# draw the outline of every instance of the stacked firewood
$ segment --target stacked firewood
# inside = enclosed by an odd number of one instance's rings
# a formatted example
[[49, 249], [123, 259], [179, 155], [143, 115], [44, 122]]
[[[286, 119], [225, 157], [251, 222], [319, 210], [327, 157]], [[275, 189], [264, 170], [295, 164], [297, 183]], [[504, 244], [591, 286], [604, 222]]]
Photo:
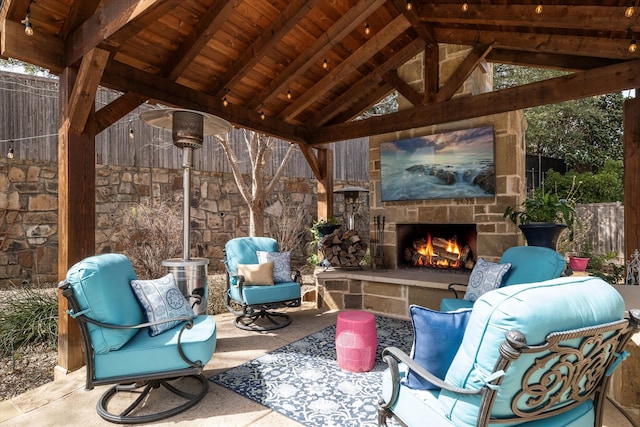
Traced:
[[358, 267], [366, 254], [367, 246], [358, 235], [357, 231], [352, 229], [345, 231], [340, 228], [325, 236], [320, 240], [319, 247], [319, 251], [322, 259], [326, 259], [332, 266], [339, 267]]
[[428, 245], [427, 239], [423, 238], [418, 239], [413, 242], [413, 246], [405, 249], [404, 254], [405, 260], [410, 262], [416, 266], [434, 266], [472, 269], [475, 263], [471, 255], [471, 251], [470, 246], [466, 245], [460, 249], [460, 254], [450, 251], [452, 241], [435, 236], [432, 241], [431, 253], [427, 253], [426, 249]]

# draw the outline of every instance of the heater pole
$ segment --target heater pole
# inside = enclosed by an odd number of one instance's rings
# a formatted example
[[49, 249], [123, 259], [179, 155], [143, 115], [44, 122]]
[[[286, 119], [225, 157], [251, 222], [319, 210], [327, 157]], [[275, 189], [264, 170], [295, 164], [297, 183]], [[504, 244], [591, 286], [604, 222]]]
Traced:
[[182, 147], [183, 163], [183, 260], [190, 260], [190, 193], [191, 181], [190, 177], [192, 165], [193, 148], [189, 147]]

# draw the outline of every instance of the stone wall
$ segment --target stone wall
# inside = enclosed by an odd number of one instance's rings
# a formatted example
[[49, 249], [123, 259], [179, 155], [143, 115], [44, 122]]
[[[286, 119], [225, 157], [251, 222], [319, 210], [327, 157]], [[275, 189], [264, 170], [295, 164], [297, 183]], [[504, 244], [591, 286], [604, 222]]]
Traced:
[[[58, 217], [57, 182], [57, 165], [2, 158], [0, 164], [0, 285], [17, 285], [23, 283], [57, 282]], [[123, 216], [127, 210], [152, 197], [173, 199], [177, 206], [182, 206], [182, 170], [96, 165], [96, 253], [115, 252], [120, 251], [119, 236], [122, 232]], [[192, 256], [210, 258], [209, 271], [223, 271], [223, 245], [230, 238], [248, 235], [248, 210], [231, 174], [192, 171], [192, 195], [191, 236]], [[280, 198], [308, 206], [309, 222], [317, 212], [316, 180], [285, 177], [279, 181], [267, 210], [268, 215], [278, 215], [283, 206], [276, 198]], [[307, 255], [302, 249], [293, 255], [298, 263], [304, 263]], [[366, 183], [336, 182], [336, 187], [343, 185], [366, 185]], [[344, 208], [340, 203], [335, 203], [337, 217]], [[265, 221], [265, 234], [270, 236], [269, 221]]]

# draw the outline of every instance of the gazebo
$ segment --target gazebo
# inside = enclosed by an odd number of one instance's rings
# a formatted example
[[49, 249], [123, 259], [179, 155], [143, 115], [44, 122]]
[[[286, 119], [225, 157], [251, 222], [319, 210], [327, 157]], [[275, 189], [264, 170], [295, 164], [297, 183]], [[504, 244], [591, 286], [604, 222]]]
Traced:
[[[1, 56], [14, 58], [49, 69], [60, 77], [59, 170], [59, 277], [63, 278], [69, 266], [95, 251], [95, 153], [94, 136], [146, 101], [210, 113], [234, 124], [297, 143], [318, 180], [318, 215], [325, 218], [333, 212], [332, 154], [325, 144], [351, 138], [384, 134], [613, 92], [640, 88], [640, 5], [638, 1], [618, 0], [523, 0], [517, 1], [373, 0], [3, 0], [0, 7]], [[629, 252], [640, 245], [640, 201], [634, 195], [640, 194], [640, 99], [625, 101], [625, 246]], [[489, 62], [568, 70], [562, 77], [497, 91], [462, 97], [454, 96], [474, 69], [485, 67]], [[60, 315], [59, 369], [70, 372], [83, 364], [78, 332]], [[352, 120], [394, 90], [407, 100], [411, 107], [391, 114], [356, 121]], [[469, 53], [447, 79], [441, 79], [438, 45], [462, 45]], [[396, 70], [422, 51], [424, 55], [422, 88], [411, 87]], [[95, 96], [98, 85], [121, 91], [122, 95], [107, 106], [95, 111]]]

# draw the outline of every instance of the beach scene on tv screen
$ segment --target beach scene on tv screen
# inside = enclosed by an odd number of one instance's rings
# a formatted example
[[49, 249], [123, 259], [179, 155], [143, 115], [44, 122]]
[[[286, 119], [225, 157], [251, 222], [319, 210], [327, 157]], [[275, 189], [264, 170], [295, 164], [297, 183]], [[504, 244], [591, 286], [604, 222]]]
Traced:
[[382, 201], [419, 200], [450, 198], [494, 197], [495, 193], [494, 134], [493, 126], [481, 127], [381, 143], [380, 148]]

